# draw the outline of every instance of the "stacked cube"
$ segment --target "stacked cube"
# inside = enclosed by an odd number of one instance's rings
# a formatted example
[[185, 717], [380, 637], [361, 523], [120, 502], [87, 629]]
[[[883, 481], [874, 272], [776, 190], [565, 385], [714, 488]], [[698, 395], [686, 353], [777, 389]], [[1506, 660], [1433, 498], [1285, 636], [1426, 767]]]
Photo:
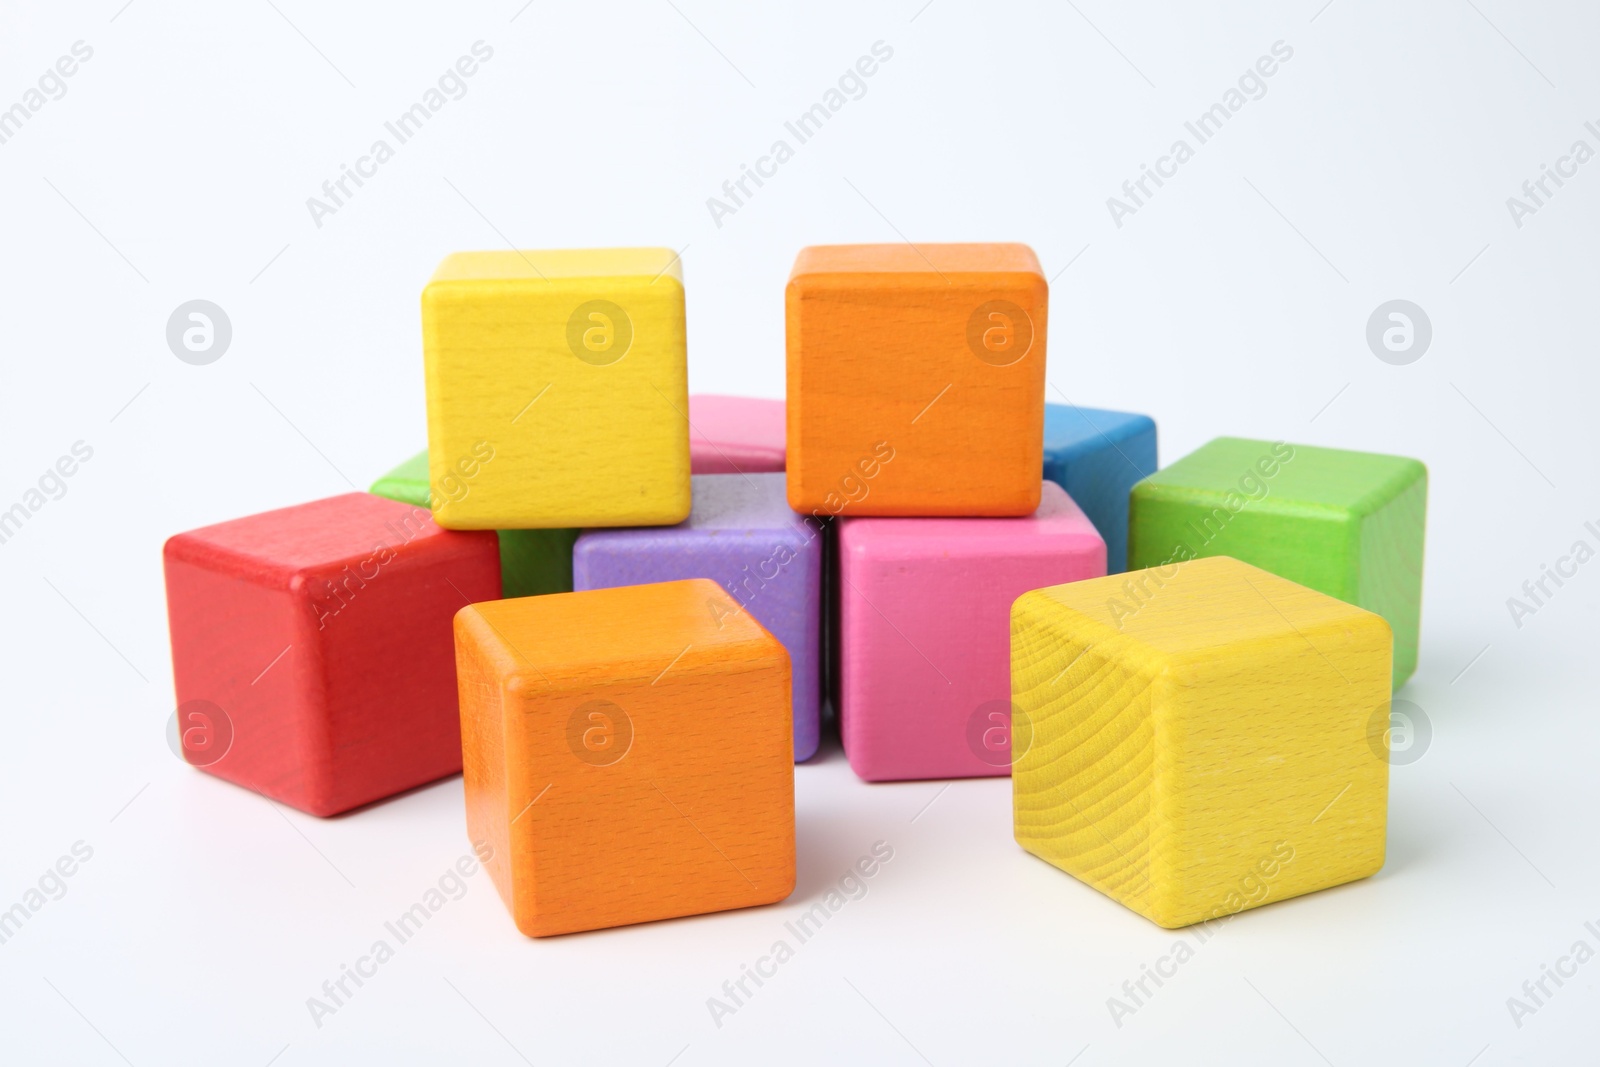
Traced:
[[684, 286], [670, 249], [471, 253], [448, 256], [422, 294], [428, 449], [356, 493], [178, 534], [165, 548], [176, 689], [188, 762], [303, 811], [330, 816], [464, 770], [467, 827], [520, 930], [541, 936], [780, 901], [795, 887], [794, 764], [818, 753], [830, 702], [849, 766], [868, 782], [1012, 775], [1015, 835], [1021, 846], [1164, 926], [1203, 921], [1370, 874], [1383, 862], [1388, 694], [1415, 669], [1427, 473], [1413, 460], [1226, 437], [1157, 472], [1155, 425], [1147, 416], [1045, 403], [1048, 285], [1031, 248], [1014, 244], [813, 246], [800, 252], [787, 287], [787, 402], [688, 394]]
[[1009, 667], [1006, 620], [1012, 600], [1031, 589], [1105, 574], [1105, 544], [1092, 524], [1059, 485], [1043, 482], [1047, 285], [1033, 251], [1022, 245], [878, 245], [808, 248], [798, 257], [787, 289], [789, 505], [821, 524], [836, 519], [837, 699], [844, 750], [857, 775], [869, 780], [959, 777], [1008, 773]]

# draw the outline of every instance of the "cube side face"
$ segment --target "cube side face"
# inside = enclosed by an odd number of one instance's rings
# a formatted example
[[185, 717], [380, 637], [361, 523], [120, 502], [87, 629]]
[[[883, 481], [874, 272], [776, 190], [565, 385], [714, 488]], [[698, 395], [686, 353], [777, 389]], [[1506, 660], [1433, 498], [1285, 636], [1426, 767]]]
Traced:
[[498, 531], [503, 593], [505, 599], [573, 591], [573, 548], [581, 531], [577, 529], [518, 529]]
[[522, 876], [516, 885], [514, 911], [518, 928], [532, 936], [545, 936], [772, 903], [789, 896], [795, 884], [794, 804], [788, 656], [775, 640], [765, 637], [707, 651], [691, 649], [659, 679], [565, 675], [552, 665], [542, 667], [551, 684], [525, 674], [506, 713], [510, 761], [521, 764], [530, 795], [549, 788], [511, 827], [513, 866]]
[[202, 723], [189, 717], [191, 711], [201, 711], [214, 726], [225, 723], [226, 749], [219, 756], [214, 749], [200, 754], [184, 746], [185, 759], [206, 772], [302, 810], [310, 810], [330, 787], [325, 765], [316, 758], [328, 749], [315, 680], [318, 670], [313, 647], [298, 639], [301, 620], [286, 584], [275, 586], [249, 576], [239, 562], [220, 557], [186, 534], [170, 539], [163, 553], [175, 691], [184, 730]]
[[1253, 500], [1237, 490], [1208, 491], [1167, 487], [1148, 479], [1135, 486], [1130, 496], [1129, 570], [1136, 570], [1199, 558], [1226, 556], [1245, 562], [1304, 586], [1353, 604], [1357, 598], [1360, 520], [1349, 513], [1327, 508], [1302, 508], [1267, 497]]
[[[989, 743], [989, 716], [1009, 713], [1011, 676], [1007, 624], [1013, 600], [1030, 590], [1104, 574], [1104, 547], [1079, 511], [1071, 509], [1077, 525], [1062, 523], [1071, 532], [1043, 533], [1037, 525], [1017, 520], [1018, 533], [1009, 538], [1002, 532], [965, 539], [949, 534], [955, 520], [844, 520], [840, 525], [840, 727], [845, 752], [856, 774], [867, 781], [1006, 775], [1011, 767], [1010, 747]], [[985, 527], [1001, 531], [1010, 523], [998, 519]]]
[[788, 434], [788, 500], [801, 513], [916, 516], [959, 515], [999, 516], [1026, 515], [1038, 507], [1048, 294], [1043, 276], [1029, 273], [967, 274], [822, 274], [793, 276], [787, 290]]
[[1061, 486], [1077, 502], [1103, 536], [1107, 546], [1107, 572], [1113, 574], [1128, 570], [1129, 495], [1134, 485], [1157, 470], [1157, 431], [1154, 421], [1143, 415], [1046, 404], [1043, 478]]
[[1386, 618], [1394, 634], [1393, 688], [1398, 689], [1415, 671], [1419, 648], [1427, 490], [1427, 474], [1418, 463], [1413, 478], [1403, 489], [1361, 519], [1358, 577], [1355, 603]]
[[422, 294], [431, 476], [436, 486], [449, 477], [463, 482], [462, 493], [436, 501], [435, 520], [443, 527], [466, 529], [537, 528], [663, 524], [681, 521], [690, 511], [684, 288], [670, 272], [654, 280], [639, 276], [435, 281]]
[[373, 551], [364, 558], [305, 569], [292, 584], [303, 642], [317, 650], [317, 687], [326, 719], [326, 750], [318, 754], [318, 763], [326, 766], [326, 792], [316, 799], [316, 814], [336, 814], [449, 775], [461, 769], [461, 746], [452, 618], [465, 602], [497, 599], [501, 591], [498, 543], [492, 533], [431, 530], [406, 541], [382, 539], [375, 527]]
[[819, 741], [822, 694], [822, 536], [807, 536], [795, 529], [791, 522], [778, 528], [739, 530], [699, 530], [682, 527], [588, 532], [581, 536], [574, 551], [574, 584], [579, 591], [697, 578], [714, 581], [737, 601], [730, 607], [717, 600], [707, 601], [707, 618], [720, 619], [720, 612], [745, 610], [785, 647], [791, 660], [794, 759], [805, 760], [815, 754]]
[[784, 401], [721, 395], [698, 394], [689, 396], [691, 471], [696, 474], [784, 472], [786, 458], [786, 411]]
[[473, 847], [486, 843], [492, 851], [483, 862], [505, 904], [514, 911], [516, 887], [521, 879], [513, 868], [514, 855], [510, 840], [513, 789], [519, 798], [527, 788], [519, 773], [521, 764], [508, 759], [505, 721], [506, 683], [513, 669], [498, 637], [473, 607], [466, 607], [456, 614], [453, 625], [467, 829]]
[[1153, 813], [1157, 758], [1154, 707], [1165, 660], [1147, 647], [1036, 592], [1019, 597], [1012, 610], [1010, 623], [1014, 761], [1012, 769], [1014, 836], [1021, 847], [1135, 911], [1149, 916], [1156, 893], [1151, 859], [1159, 829]]
[[1164, 927], [1180, 927], [1366, 877], [1381, 869], [1385, 853], [1388, 764], [1381, 737], [1388, 724], [1391, 660], [1389, 628], [1380, 617], [1366, 614], [1235, 643], [1223, 649], [1173, 657], [1156, 701], [1155, 840], [1151, 858], [1155, 892], [1147, 916]]

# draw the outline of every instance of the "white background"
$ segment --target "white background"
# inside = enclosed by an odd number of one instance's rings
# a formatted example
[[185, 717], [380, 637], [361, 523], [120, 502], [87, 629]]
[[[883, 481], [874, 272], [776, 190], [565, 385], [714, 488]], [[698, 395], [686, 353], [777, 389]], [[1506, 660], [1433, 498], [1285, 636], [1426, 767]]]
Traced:
[[[1600, 563], [1590, 563], [1518, 629], [1505, 602], [1597, 522], [1594, 335], [1600, 162], [1592, 162], [1518, 229], [1505, 202], [1600, 119], [1599, 14], [1588, 4], [1461, 0], [1034, 5], [951, 0], [740, 5], [685, 0], [611, 4], [327, 5], [105, 0], [7, 6], [0, 32], [0, 108], [82, 39], [95, 55], [0, 151], [0, 303], [4, 319], [0, 507], [10, 507], [78, 439], [95, 455], [0, 552], [7, 705], [0, 769], [0, 909], [81, 839], [94, 855], [0, 952], [0, 1059], [92, 1064], [508, 1063], [1578, 1063], [1596, 1058], [1598, 960], [1517, 1027], [1505, 1001], [1599, 922], [1594, 642]], [[797, 772], [800, 888], [782, 906], [536, 942], [519, 936], [482, 873], [320, 1030], [305, 1004], [467, 849], [459, 778], [334, 821], [301, 816], [179, 764], [162, 740], [172, 703], [159, 544], [175, 531], [364, 486], [425, 444], [417, 295], [438, 259], [456, 249], [660, 244], [685, 249], [693, 390], [783, 395], [783, 281], [805, 243], [1022, 239], [1051, 275], [1050, 398], [1153, 414], [1167, 461], [1222, 433], [1416, 455], [1432, 470], [1421, 667], [1404, 692], [1432, 722], [1431, 748], [1392, 774], [1388, 866], [1374, 879], [1239, 916], [1119, 1028], [1106, 1003], [1178, 939], [1022, 852], [1010, 839], [1008, 781], [862, 785], [833, 748]], [[879, 839], [896, 857], [737, 1014], [714, 1026], [705, 1003]], [[448, 105], [320, 229], [304, 205], [480, 38], [495, 54]], [[1294, 57], [1139, 213], [1114, 226], [1105, 202], [1281, 39]], [[881, 39], [894, 57], [745, 207], [716, 227], [704, 203]], [[1380, 363], [1363, 337], [1371, 310], [1392, 297], [1417, 301], [1433, 320], [1433, 347], [1409, 367]], [[232, 348], [209, 367], [180, 363], [163, 337], [171, 310], [194, 297], [220, 303], [234, 324]]]

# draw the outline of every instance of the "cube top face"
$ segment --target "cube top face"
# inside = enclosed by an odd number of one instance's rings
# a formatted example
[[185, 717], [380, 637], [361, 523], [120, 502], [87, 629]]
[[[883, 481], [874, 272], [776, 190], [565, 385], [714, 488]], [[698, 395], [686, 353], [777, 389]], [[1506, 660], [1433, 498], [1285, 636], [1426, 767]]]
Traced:
[[1378, 615], [1229, 557], [1215, 556], [1033, 591], [1024, 599], [1075, 613], [1082, 627], [1099, 626], [1104, 639], [1144, 646], [1149, 653], [1175, 661], [1200, 663], [1220, 650], [1240, 644], [1334, 630], [1361, 630], [1387, 635], [1389, 625]]
[[843, 519], [839, 527], [840, 607], [840, 723], [847, 757], [858, 777], [876, 781], [1008, 774], [1011, 753], [1002, 728], [1010, 716], [1008, 618], [1013, 600], [1029, 590], [1104, 574], [1105, 548], [1097, 532], [1058, 485], [1044, 484], [1038, 516], [1006, 519]]
[[454, 478], [463, 488], [455, 497], [436, 493], [434, 518], [444, 527], [501, 529], [663, 524], [681, 521], [689, 510], [686, 343], [683, 284], [669, 250], [467, 253], [448, 258], [422, 295], [431, 484]]
[[476, 603], [461, 613], [480, 620], [488, 635], [481, 643], [511, 687], [531, 692], [550, 688], [583, 687], [603, 679], [651, 682], [667, 669], [698, 668], [710, 670], [734, 653], [741, 655], [772, 649], [788, 665], [783, 647], [715, 583], [705, 578]]
[[1048, 286], [1031, 250], [1021, 245], [874, 245], [805, 248], [796, 261], [787, 290], [788, 499], [802, 513], [902, 516], [1019, 516], [1033, 513], [1039, 500]]
[[[781, 645], [746, 619], [736, 622], [737, 605], [712, 582], [700, 580], [504, 601], [463, 610], [457, 621], [470, 832], [497, 845], [490, 869], [522, 932], [542, 936], [775, 902], [791, 893], [794, 883], [794, 811], [788, 661]], [[569, 645], [536, 638], [564, 627], [625, 654], [606, 662], [562, 660]], [[721, 632], [708, 622], [707, 600], [718, 601], [725, 619]], [[529, 668], [512, 666], [521, 648], [549, 680], [548, 686]]]
[[[1015, 833], [1022, 846], [1163, 926], [1177, 927], [1368, 876], [1383, 864], [1388, 774], [1382, 735], [1389, 721], [1390, 638], [1383, 619], [1233, 560], [1217, 556], [1176, 565], [1157, 584], [1150, 571], [1028, 593], [1017, 601], [1012, 616], [1013, 735], [1030, 739], [1013, 768]], [[1127, 581], [1146, 584], [1150, 594], [1130, 617], [1107, 612]]]
[[739, 564], [748, 564], [753, 569], [780, 544], [794, 553], [820, 553], [822, 542], [817, 529], [788, 507], [785, 497], [785, 480], [781, 473], [695, 475], [691, 478], [693, 505], [688, 519], [672, 527], [586, 530], [575, 549], [578, 568], [592, 572], [601, 561], [615, 557], [628, 559], [630, 572], [645, 574], [654, 568], [679, 569], [681, 563], [668, 556], [696, 546], [739, 571]]
[[419, 507], [429, 507], [431, 498], [428, 452], [424, 450], [392, 469], [375, 481], [369, 489], [370, 493]]
[[169, 538], [164, 552], [167, 560], [219, 564], [274, 588], [289, 589], [295, 579], [337, 572], [345, 565], [371, 559], [374, 567], [386, 565], [389, 560], [377, 561], [382, 546], [394, 557], [453, 552], [466, 544], [449, 536], [416, 507], [367, 493], [348, 493], [200, 528]]
[[1130, 497], [1129, 565], [1138, 569], [1194, 556], [1229, 555], [1319, 591], [1381, 613], [1395, 632], [1394, 686], [1402, 684], [1415, 668], [1419, 635], [1427, 482], [1426, 468], [1416, 459], [1232, 438], [1220, 438], [1135, 485]]
[[[1154, 434], [1156, 427], [1154, 421], [1147, 415], [1067, 405], [1046, 403], [1044, 411], [1044, 450], [1047, 455], [1056, 454], [1066, 458], [1108, 447], [1145, 434]], [[1151, 470], [1143, 472], [1141, 478], [1155, 472]]]
[[1267, 491], [1261, 499], [1252, 499], [1251, 509], [1289, 513], [1326, 512], [1335, 517], [1361, 517], [1374, 513], [1418, 480], [1426, 480], [1426, 467], [1418, 461], [1406, 457], [1225, 437], [1216, 439], [1140, 482], [1135, 494], [1156, 500], [1170, 494], [1221, 502], [1230, 493], [1254, 497], [1256, 483], [1266, 483]]
[[523, 250], [500, 250], [454, 253], [444, 259], [434, 273], [429, 285], [459, 282], [526, 283], [561, 286], [574, 283], [580, 291], [595, 279], [642, 280], [648, 285], [668, 276], [682, 287], [681, 259], [670, 248], [606, 248], [599, 249]]
[[1064, 490], [1054, 483], [1041, 483], [1039, 506], [1033, 514], [1024, 517], [953, 519], [932, 518], [909, 521], [891, 518], [843, 517], [840, 523], [840, 553], [889, 560], [926, 555], [979, 559], [995, 554], [1049, 556], [1100, 552], [1103, 556], [1104, 542], [1089, 519]]
[[421, 508], [366, 494], [348, 494], [180, 534], [166, 542], [164, 557], [175, 688], [180, 706], [202, 701], [213, 719], [231, 728], [231, 746], [200, 767], [311, 814], [332, 815], [453, 773], [460, 768], [460, 739], [451, 633], [451, 618], [466, 600], [495, 598], [501, 591], [497, 545], [492, 533], [441, 531]]
[[781, 472], [785, 469], [786, 443], [786, 417], [784, 401], [709, 394], [696, 394], [689, 397], [691, 468], [694, 474]]
[[991, 243], [938, 243], [913, 246], [907, 243], [808, 246], [799, 253], [791, 273], [791, 281], [809, 275], [818, 275], [817, 284], [854, 284], [837, 277], [841, 275], [932, 275], [933, 279], [923, 278], [923, 284], [947, 284], [939, 275], [1033, 275], [1043, 279], [1043, 270], [1033, 250], [1027, 244], [995, 242]]

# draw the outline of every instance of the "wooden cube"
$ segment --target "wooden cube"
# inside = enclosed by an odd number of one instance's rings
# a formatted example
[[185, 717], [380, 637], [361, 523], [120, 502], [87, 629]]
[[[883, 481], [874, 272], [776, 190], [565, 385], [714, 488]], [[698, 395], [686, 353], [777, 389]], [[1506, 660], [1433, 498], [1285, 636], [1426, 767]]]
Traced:
[[1383, 866], [1388, 772], [1382, 735], [1389, 725], [1391, 635], [1382, 617], [1230, 558], [1216, 557], [1028, 592], [1011, 613], [1013, 735], [1029, 742], [1013, 764], [1014, 836], [1024, 848], [1164, 927], [1178, 927], [1366, 877]]
[[1107, 574], [1119, 573], [1127, 569], [1129, 493], [1136, 482], [1157, 470], [1157, 434], [1155, 421], [1144, 415], [1046, 403], [1044, 421], [1044, 478], [1061, 486], [1083, 510], [1107, 543]]
[[[521, 529], [498, 531], [503, 596], [509, 598], [572, 590], [572, 549], [579, 533], [577, 529]], [[370, 488], [371, 493], [418, 507], [430, 507], [435, 496], [448, 500], [460, 498], [470, 492], [479, 466], [475, 460], [462, 461], [440, 481], [437, 494], [429, 482], [430, 471], [427, 451], [423, 451], [380, 477]]]
[[522, 933], [542, 936], [771, 903], [787, 898], [796, 883], [789, 660], [784, 648], [712, 580], [697, 579], [482, 603], [463, 609], [455, 621], [469, 837], [492, 844], [493, 858], [485, 863]]
[[1037, 513], [1023, 518], [959, 519], [846, 518], [839, 521], [840, 611], [840, 720], [843, 745], [852, 768], [863, 780], [886, 780], [1004, 775], [1010, 771], [1010, 652], [1007, 623], [1013, 600], [1030, 590], [1105, 574], [1105, 546], [1100, 536], [1067, 494], [1051, 482], [1043, 484]]
[[691, 472], [695, 474], [781, 472], [785, 470], [786, 443], [785, 406], [784, 401], [698, 393], [689, 397]]
[[1397, 689], [1415, 670], [1420, 626], [1427, 472], [1422, 462], [1402, 457], [1224, 437], [1215, 440], [1140, 482], [1132, 491], [1130, 505], [1129, 566], [1138, 569], [1189, 558], [1228, 555], [1384, 616], [1394, 631], [1393, 686]]
[[557, 528], [677, 523], [686, 517], [690, 507], [684, 293], [678, 259], [670, 249], [609, 249], [588, 251], [462, 252], [445, 258], [422, 295], [431, 483], [440, 485], [464, 464], [475, 467], [469, 490], [457, 499], [435, 498], [434, 518], [442, 526], [461, 529]]
[[575, 589], [585, 590], [705, 577], [718, 583], [788, 650], [791, 662], [794, 759], [809, 759], [818, 747], [821, 700], [822, 559], [824, 538], [818, 527], [802, 519], [786, 506], [782, 473], [694, 475], [690, 518], [678, 526], [588, 530], [578, 538], [573, 555]]
[[176, 696], [180, 706], [196, 701], [210, 702], [231, 732], [231, 746], [200, 761], [205, 771], [314, 815], [333, 815], [460, 771], [461, 757], [451, 619], [469, 601], [500, 596], [499, 555], [492, 534], [441, 530], [423, 509], [365, 493], [353, 493], [210, 526], [174, 536], [165, 543], [164, 559]]
[[1032, 249], [1016, 244], [811, 246], [798, 255], [787, 288], [788, 499], [795, 510], [808, 514], [888, 516], [1026, 516], [1039, 506], [1048, 287]]

